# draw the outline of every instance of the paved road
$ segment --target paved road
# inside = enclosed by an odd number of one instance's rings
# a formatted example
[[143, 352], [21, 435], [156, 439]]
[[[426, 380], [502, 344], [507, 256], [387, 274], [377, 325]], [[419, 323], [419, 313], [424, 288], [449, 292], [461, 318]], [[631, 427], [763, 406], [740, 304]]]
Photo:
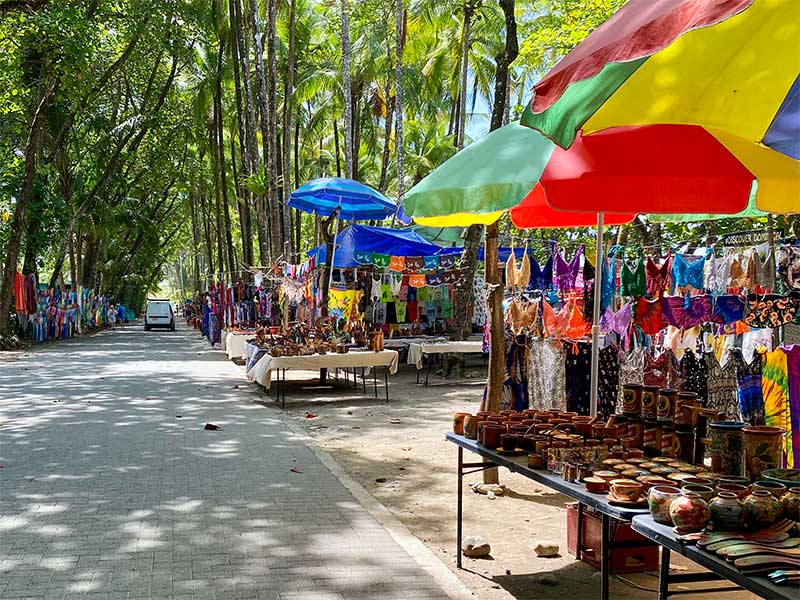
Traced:
[[[283, 423], [271, 417], [272, 410], [253, 402], [239, 371], [218, 352], [210, 352], [192, 331], [146, 333], [134, 327], [49, 347], [16, 362], [0, 362], [0, 568], [0, 598], [165, 599], [179, 600], [256, 598], [281, 600], [446, 598], [443, 592]], [[203, 431], [206, 421], [221, 425], [223, 431]]]

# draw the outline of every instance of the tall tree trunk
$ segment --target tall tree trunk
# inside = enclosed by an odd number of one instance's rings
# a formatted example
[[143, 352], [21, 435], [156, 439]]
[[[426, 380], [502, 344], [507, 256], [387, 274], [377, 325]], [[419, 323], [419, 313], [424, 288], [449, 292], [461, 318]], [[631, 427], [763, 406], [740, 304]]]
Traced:
[[224, 223], [224, 230], [226, 247], [227, 265], [229, 272], [229, 280], [233, 282], [236, 272], [236, 257], [232, 239], [230, 209], [228, 194], [227, 173], [225, 157], [224, 130], [224, 118], [221, 98], [222, 98], [221, 80], [223, 75], [222, 68], [223, 49], [221, 44], [220, 51], [219, 70], [217, 74], [215, 99], [216, 111], [216, 130], [221, 192]]
[[[299, 158], [299, 141], [300, 123], [296, 122], [294, 129], [294, 145], [295, 149], [294, 156], [294, 186], [298, 188], [300, 179]], [[298, 253], [301, 249], [302, 217], [302, 212], [296, 209], [294, 218], [295, 232], [295, 248]]]
[[[271, 251], [276, 243], [275, 237], [278, 233], [275, 229], [274, 206], [269, 201], [269, 196], [271, 173], [268, 167], [269, 142], [270, 138], [268, 122], [270, 117], [267, 101], [267, 86], [263, 63], [263, 42], [257, 10], [257, 1], [249, 0], [248, 5], [255, 55], [255, 68], [257, 83], [257, 102], [259, 110], [265, 168], [264, 173], [267, 184], [267, 200], [261, 199], [257, 206], [257, 214], [259, 233], [259, 256], [262, 266], [268, 266], [270, 259]], [[270, 213], [270, 218], [267, 217], [267, 209]]]
[[266, 30], [267, 46], [267, 63], [268, 67], [267, 78], [269, 84], [267, 92], [267, 139], [266, 154], [268, 195], [271, 223], [271, 240], [272, 260], [276, 260], [283, 251], [283, 241], [285, 237], [285, 215], [283, 209], [283, 202], [279, 195], [280, 186], [278, 175], [277, 107], [276, 36], [277, 0], [268, 0], [267, 9], [267, 26]]
[[333, 126], [334, 139], [335, 153], [335, 157], [336, 169], [337, 177], [341, 177], [340, 154], [340, 149], [339, 134], [337, 121], [334, 117]]
[[[7, 247], [2, 283], [0, 291], [0, 334], [7, 334], [10, 329], [10, 314], [13, 303], [13, 293], [14, 277], [16, 272], [22, 235], [26, 220], [26, 210], [32, 198], [36, 174], [38, 158], [46, 114], [57, 87], [57, 81], [53, 80], [43, 87], [39, 101], [36, 105], [31, 122], [25, 147], [24, 177], [14, 210]], [[43, 80], [45, 73], [45, 64], [40, 69]]]
[[[224, 236], [222, 222], [221, 195], [219, 160], [219, 155], [216, 138], [216, 127], [209, 128], [209, 137], [210, 157], [213, 174], [214, 194], [214, 220], [216, 232], [217, 265], [222, 276], [227, 262], [225, 254]], [[216, 107], [214, 110], [214, 122], [217, 122]]]
[[245, 140], [247, 135], [246, 126], [247, 119], [246, 112], [250, 107], [244, 108], [243, 103], [242, 79], [239, 48], [242, 43], [242, 33], [237, 10], [237, 0], [228, 0], [231, 34], [230, 54], [233, 67], [237, 125], [239, 148], [242, 168], [238, 174], [236, 166], [236, 156], [233, 143], [233, 137], [231, 137], [231, 161], [236, 192], [241, 236], [243, 262], [248, 266], [253, 264], [253, 254], [252, 235], [250, 219], [250, 193], [240, 180], [239, 175], [246, 179], [250, 173], [250, 161], [247, 155], [248, 151]]
[[403, 63], [402, 59], [405, 36], [405, 30], [404, 23], [405, 15], [404, 0], [396, 0], [395, 31], [396, 36], [395, 77], [395, 140], [397, 176], [397, 203], [398, 207], [403, 204], [405, 176], [404, 169], [404, 143], [403, 120], [403, 94], [404, 90], [402, 79]]
[[199, 221], [197, 213], [197, 198], [195, 193], [191, 193], [188, 200], [191, 219], [194, 275], [193, 281], [194, 285], [193, 292], [199, 292], [201, 289], [200, 272], [200, 257], [201, 253], [200, 248], [200, 238]]
[[[282, 155], [283, 165], [283, 189], [282, 200], [286, 203], [292, 190], [290, 177], [291, 167], [291, 152], [293, 105], [293, 92], [295, 64], [296, 60], [295, 53], [295, 36], [296, 0], [290, 0], [289, 7], [287, 62], [284, 96], [283, 127], [283, 151]], [[299, 235], [297, 242], [291, 232], [291, 224], [299, 219], [299, 215], [297, 211], [289, 220], [290, 230], [287, 234], [287, 238], [292, 240], [292, 252], [299, 252]], [[288, 214], [290, 209], [286, 206], [284, 210]], [[297, 154], [297, 145], [294, 150]]]
[[351, 78], [351, 69], [349, 22], [349, 0], [341, 0], [341, 38], [343, 62], [343, 90], [344, 112], [343, 116], [344, 134], [344, 151], [345, 177], [349, 179], [353, 178], [353, 126]]
[[468, 79], [469, 52], [471, 41], [471, 22], [474, 11], [474, 7], [473, 0], [465, 0], [463, 6], [463, 18], [461, 44], [460, 75], [458, 110], [458, 116], [456, 136], [456, 147], [461, 150], [464, 146], [464, 140], [466, 120], [466, 94]]

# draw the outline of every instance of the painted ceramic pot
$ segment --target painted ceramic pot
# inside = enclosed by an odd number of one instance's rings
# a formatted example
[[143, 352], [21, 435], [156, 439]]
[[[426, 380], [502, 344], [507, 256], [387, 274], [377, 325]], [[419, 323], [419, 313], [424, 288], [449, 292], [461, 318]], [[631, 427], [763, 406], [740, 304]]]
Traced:
[[642, 389], [640, 413], [642, 419], [654, 419], [656, 416], [656, 407], [659, 388], [656, 386], [644, 386]]
[[468, 413], [458, 412], [453, 415], [453, 432], [458, 435], [464, 435], [464, 421], [467, 416], [472, 416]]
[[739, 477], [737, 476], [728, 476], [722, 475], [715, 478], [716, 484], [736, 484], [743, 485], [749, 487], [751, 482], [749, 478], [744, 476]]
[[746, 457], [746, 464], [747, 474], [753, 479], [758, 479], [762, 471], [781, 467], [783, 455], [783, 438], [785, 431], [780, 427], [757, 426], [748, 426], [743, 428]]
[[505, 428], [501, 426], [493, 424], [485, 425], [483, 429], [483, 435], [481, 442], [488, 447], [494, 449], [500, 446], [501, 437], [500, 436], [505, 434]]
[[477, 436], [479, 417], [471, 415], [467, 415], [464, 419], [463, 426], [464, 436], [469, 439], [476, 440]]
[[765, 528], [775, 523], [780, 519], [782, 512], [782, 506], [780, 501], [776, 498], [768, 490], [756, 489], [741, 502], [747, 513], [747, 524], [749, 528], [756, 530]]
[[750, 487], [738, 484], [728, 484], [724, 483], [722, 484], [718, 484], [715, 489], [718, 495], [723, 492], [728, 493], [732, 493], [739, 499], [743, 499], [750, 494]]
[[780, 499], [787, 489], [786, 486], [778, 482], [770, 481], [757, 481], [752, 484], [751, 489], [764, 489], [768, 491], [773, 494], [776, 498]]
[[739, 531], [745, 526], [747, 513], [741, 501], [734, 493], [722, 491], [709, 503], [709, 507], [711, 514], [711, 520], [716, 531]]
[[711, 501], [715, 494], [713, 487], [703, 485], [695, 484], [683, 484], [681, 487], [682, 491], [696, 494], [700, 497], [707, 502]]
[[672, 422], [674, 417], [675, 405], [678, 393], [677, 390], [666, 388], [659, 390], [656, 408], [656, 413], [658, 421], [665, 422]]
[[651, 515], [656, 522], [668, 525], [674, 525], [670, 514], [670, 508], [672, 501], [681, 496], [681, 492], [678, 488], [670, 486], [655, 486], [650, 488], [648, 498], [648, 504]]
[[761, 477], [764, 480], [773, 481], [777, 481], [789, 487], [800, 487], [800, 469], [771, 469], [762, 472]]
[[638, 415], [641, 409], [643, 386], [638, 384], [623, 384], [623, 414], [636, 414]]
[[710, 447], [711, 467], [713, 471], [725, 474], [740, 476], [744, 474], [744, 437], [742, 431], [748, 423], [735, 421], [723, 421], [721, 422], [711, 422], [710, 427]]
[[780, 498], [783, 510], [785, 516], [796, 521], [800, 521], [800, 487], [792, 487]]
[[711, 515], [708, 503], [698, 495], [690, 492], [682, 491], [681, 495], [673, 500], [670, 505], [669, 514], [675, 526], [675, 532], [681, 535], [701, 531], [709, 521]]

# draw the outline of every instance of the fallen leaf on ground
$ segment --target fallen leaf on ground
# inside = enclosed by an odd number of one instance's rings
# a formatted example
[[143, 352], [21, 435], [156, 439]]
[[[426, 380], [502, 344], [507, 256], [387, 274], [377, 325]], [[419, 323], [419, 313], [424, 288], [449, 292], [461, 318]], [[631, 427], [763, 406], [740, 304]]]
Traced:
[[176, 415], [176, 418], [180, 418], [178, 419], [182, 418], [182, 415]]
[[409, 447], [405, 447], [400, 449], [403, 451], [409, 451], [412, 449]]
[[402, 422], [401, 420], [396, 418], [391, 418], [393, 419], [389, 419], [389, 423], [392, 424], [402, 424]]
[[384, 483], [388, 480], [385, 478], [377, 478], [375, 479], [376, 483]]
[[214, 424], [210, 423], [206, 423], [204, 427], [204, 430], [221, 430], [222, 428]]
[[318, 417], [319, 416], [315, 413], [311, 412], [307, 412], [305, 415], [305, 418], [308, 419], [313, 419]]
[[675, 565], [671, 563], [670, 562], [669, 568], [670, 570], [681, 571], [685, 571], [689, 570], [687, 566], [679, 565]]
[[240, 386], [237, 384], [233, 386], [233, 389], [239, 389]]
[[291, 472], [296, 473], [302, 473], [302, 472], [299, 468], [295, 467], [292, 467], [290, 470]]

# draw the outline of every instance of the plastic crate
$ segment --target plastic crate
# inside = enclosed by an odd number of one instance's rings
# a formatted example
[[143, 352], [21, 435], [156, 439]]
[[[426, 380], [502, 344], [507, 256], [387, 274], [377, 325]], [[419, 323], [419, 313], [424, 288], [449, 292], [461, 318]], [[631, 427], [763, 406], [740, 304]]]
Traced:
[[[611, 550], [611, 558], [610, 573], [628, 573], [657, 570], [659, 563], [659, 546], [631, 529], [630, 523], [613, 519], [611, 520], [610, 535], [612, 541], [628, 541], [641, 542], [643, 547], [623, 548], [616, 548]], [[602, 529], [601, 517], [595, 514], [588, 508], [584, 506], [582, 540], [583, 544], [582, 560], [596, 568], [600, 568]], [[577, 503], [567, 506], [567, 549], [570, 554], [577, 555], [577, 524], [578, 516]]]

